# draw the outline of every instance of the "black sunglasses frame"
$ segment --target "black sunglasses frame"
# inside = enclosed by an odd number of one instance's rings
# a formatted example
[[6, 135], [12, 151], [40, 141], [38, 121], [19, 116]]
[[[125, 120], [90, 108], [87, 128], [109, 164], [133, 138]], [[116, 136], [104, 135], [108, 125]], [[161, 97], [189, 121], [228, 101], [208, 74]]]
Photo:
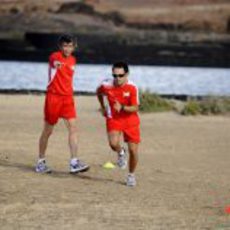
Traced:
[[113, 74], [111, 75], [115, 78], [119, 78], [117, 77], [122, 78], [126, 75], [126, 73], [122, 74]]

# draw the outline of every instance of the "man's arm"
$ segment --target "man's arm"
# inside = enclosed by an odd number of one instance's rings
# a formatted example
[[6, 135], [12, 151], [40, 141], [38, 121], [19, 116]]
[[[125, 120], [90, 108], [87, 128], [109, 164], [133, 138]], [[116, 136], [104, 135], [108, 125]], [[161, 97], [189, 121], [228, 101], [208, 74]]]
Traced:
[[106, 110], [104, 102], [103, 95], [100, 91], [100, 87], [98, 87], [96, 91], [97, 96], [100, 106], [101, 111], [104, 116], [105, 116], [106, 112]]
[[139, 110], [139, 106], [138, 105], [126, 106], [123, 105], [122, 108], [123, 111], [128, 112], [137, 112]]
[[114, 109], [118, 112], [123, 111], [131, 113], [133, 112], [137, 112], [139, 110], [139, 106], [137, 105], [133, 105], [129, 106], [120, 104], [117, 100], [114, 105]]

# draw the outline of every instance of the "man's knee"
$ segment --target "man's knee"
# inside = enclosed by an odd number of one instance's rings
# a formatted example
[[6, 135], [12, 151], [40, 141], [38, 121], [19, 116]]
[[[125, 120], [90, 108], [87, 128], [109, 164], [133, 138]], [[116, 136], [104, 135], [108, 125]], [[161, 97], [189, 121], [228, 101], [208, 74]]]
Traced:
[[45, 127], [43, 131], [42, 136], [46, 138], [49, 138], [53, 132], [53, 127]]
[[129, 151], [130, 155], [135, 156], [137, 155], [138, 151], [138, 146], [129, 146]]
[[44, 136], [48, 138], [52, 135], [53, 131], [54, 130], [46, 130], [43, 132], [43, 136]]
[[119, 147], [119, 142], [115, 141], [111, 141], [110, 139], [109, 144], [112, 150], [116, 151]]
[[71, 124], [69, 127], [69, 132], [72, 136], [72, 134], [76, 134], [77, 132], [77, 125], [75, 124]]

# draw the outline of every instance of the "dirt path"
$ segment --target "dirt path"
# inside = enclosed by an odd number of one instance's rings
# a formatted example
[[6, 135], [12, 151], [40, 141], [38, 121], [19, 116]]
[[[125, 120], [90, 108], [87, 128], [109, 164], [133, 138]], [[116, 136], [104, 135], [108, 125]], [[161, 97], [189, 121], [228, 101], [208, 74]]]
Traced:
[[224, 213], [224, 207], [230, 204], [230, 117], [184, 117], [170, 113], [141, 115], [142, 125], [142, 143], [140, 151], [140, 162], [137, 173], [138, 184], [136, 188], [128, 188], [124, 185], [125, 171], [116, 170], [108, 171], [101, 168], [101, 164], [108, 160], [116, 160], [106, 143], [104, 122], [97, 110], [98, 106], [95, 97], [78, 97], [80, 153], [81, 158], [91, 165], [91, 171], [75, 176], [68, 174], [68, 154], [66, 130], [62, 121], [57, 126], [49, 144], [47, 160], [55, 172], [49, 175], [38, 175], [33, 172], [34, 163], [36, 159], [38, 138], [42, 127], [42, 118], [43, 96], [10, 96], [0, 95], [0, 102], [0, 230], [20, 229], [24, 230], [39, 229], [82, 229], [86, 230], [145, 229], [161, 230], [200, 229], [230, 229], [230, 217]]

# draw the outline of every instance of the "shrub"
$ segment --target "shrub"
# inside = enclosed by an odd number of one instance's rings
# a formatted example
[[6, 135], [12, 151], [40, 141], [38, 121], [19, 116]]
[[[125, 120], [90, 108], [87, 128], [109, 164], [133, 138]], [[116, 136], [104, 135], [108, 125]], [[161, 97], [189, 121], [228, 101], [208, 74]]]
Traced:
[[223, 113], [223, 109], [224, 109], [221, 102], [216, 99], [212, 98], [214, 99], [208, 98], [206, 98], [200, 102], [201, 113], [205, 115], [212, 114], [219, 114]]
[[150, 91], [145, 91], [147, 92], [141, 92], [140, 95], [140, 111], [143, 112], [158, 112], [169, 111], [173, 109], [173, 103], [168, 100], [164, 99], [157, 95], [149, 92]]
[[200, 100], [196, 100], [194, 99], [187, 102], [184, 107], [181, 113], [184, 115], [195, 115], [199, 114], [206, 115], [212, 114], [214, 115], [225, 114], [230, 113], [230, 98], [226, 97], [215, 97], [209, 96]]
[[184, 108], [181, 112], [181, 114], [186, 115], [196, 115], [200, 114], [201, 110], [199, 102], [198, 102], [194, 100], [192, 100], [188, 101], [185, 105]]

